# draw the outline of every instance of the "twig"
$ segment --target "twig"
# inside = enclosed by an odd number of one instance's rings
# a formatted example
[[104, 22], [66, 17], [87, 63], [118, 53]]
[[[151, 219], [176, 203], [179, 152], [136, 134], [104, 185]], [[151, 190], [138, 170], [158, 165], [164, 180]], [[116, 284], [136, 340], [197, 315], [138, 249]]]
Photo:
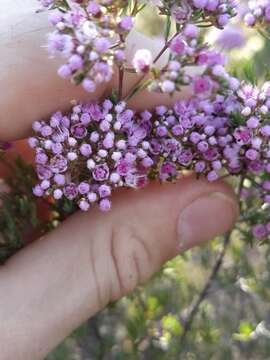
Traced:
[[[118, 68], [118, 100], [121, 101], [122, 99], [123, 87], [125, 71], [124, 67], [121, 65], [119, 65]], [[121, 35], [119, 35], [120, 44], [124, 44], [125, 42], [125, 40], [123, 36]], [[134, 8], [134, 10], [137, 5], [137, 1], [135, 1]]]
[[205, 299], [206, 298], [211, 287], [213, 282], [217, 276], [220, 269], [223, 263], [227, 248], [229, 244], [231, 236], [231, 232], [224, 237], [223, 247], [214, 266], [210, 275], [207, 282], [206, 283], [197, 300], [193, 306], [190, 312], [186, 321], [185, 322], [182, 335], [180, 339], [180, 343], [181, 347], [182, 347], [185, 341], [187, 335], [192, 326], [194, 318], [196, 316], [201, 304]]
[[[178, 32], [172, 36], [168, 41], [166, 41], [164, 46], [163, 47], [154, 59], [153, 62], [153, 64], [157, 64], [156, 63], [166, 51], [168, 48], [173, 39], [180, 33]], [[131, 96], [134, 92], [140, 85], [146, 77], [149, 74], [147, 73], [146, 73], [142, 75], [129, 91], [127, 95], [125, 96], [124, 101], [128, 101], [130, 98], [130, 94]]]
[[[221, 251], [214, 265], [211, 273], [205, 285], [193, 306], [185, 322], [182, 335], [180, 339], [180, 345], [182, 349], [186, 338], [188, 333], [192, 326], [194, 320], [199, 310], [201, 304], [205, 299], [208, 295], [208, 294], [213, 282], [216, 278], [222, 266], [226, 252], [230, 242], [232, 231], [231, 231], [224, 236], [223, 246]], [[245, 175], [242, 175], [239, 182], [237, 193], [238, 200], [241, 208], [240, 196], [243, 185], [245, 179]]]
[[122, 99], [123, 86], [124, 78], [124, 70], [122, 66], [119, 66], [119, 76], [118, 93], [118, 98], [120, 102]]

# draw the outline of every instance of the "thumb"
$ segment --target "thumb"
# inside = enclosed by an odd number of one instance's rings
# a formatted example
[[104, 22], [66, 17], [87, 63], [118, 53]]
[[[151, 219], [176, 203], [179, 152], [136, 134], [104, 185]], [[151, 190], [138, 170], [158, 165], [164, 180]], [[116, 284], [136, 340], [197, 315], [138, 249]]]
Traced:
[[[231, 228], [236, 219], [238, 211], [234, 195], [229, 187], [223, 183], [216, 183], [212, 185], [203, 180], [198, 180], [191, 176], [183, 178], [178, 184], [163, 185], [155, 184], [140, 192], [133, 191], [120, 193], [114, 201], [114, 211], [106, 215], [98, 214], [89, 221], [88, 215], [77, 218], [81, 225], [82, 236], [89, 236], [92, 240], [92, 255], [95, 263], [96, 279], [99, 291], [99, 307], [101, 308], [109, 302], [117, 299], [131, 292], [136, 286], [145, 282], [167, 261], [180, 253], [226, 232]], [[86, 227], [93, 223], [90, 236]], [[82, 221], [87, 221], [84, 225]]]
[[[138, 192], [132, 191], [122, 191], [115, 195], [113, 201], [113, 210], [105, 215], [94, 209], [88, 213], [78, 213], [71, 217], [54, 232], [26, 248], [12, 259], [0, 275], [0, 322], [1, 342], [4, 348], [4, 359], [31, 359], [42, 358], [75, 328], [110, 302], [117, 299], [133, 290], [137, 285], [143, 283], [168, 260], [181, 252], [229, 230], [236, 219], [238, 211], [234, 195], [228, 186], [220, 182], [210, 184], [203, 180], [197, 180], [192, 177], [186, 177], [177, 183], [162, 186], [155, 184]], [[15, 307], [17, 316], [12, 315]], [[12, 345], [15, 339], [16, 349]]]

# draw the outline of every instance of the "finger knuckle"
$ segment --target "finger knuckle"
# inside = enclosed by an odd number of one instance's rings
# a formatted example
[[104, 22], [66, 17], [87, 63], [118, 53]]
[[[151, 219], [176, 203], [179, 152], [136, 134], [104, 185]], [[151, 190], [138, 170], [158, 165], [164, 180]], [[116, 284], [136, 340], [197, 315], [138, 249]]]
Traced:
[[113, 273], [111, 285], [111, 296], [112, 300], [115, 300], [122, 296], [126, 295], [135, 289], [140, 284], [145, 282], [149, 278], [152, 273], [151, 258], [151, 254], [147, 246], [147, 242], [138, 233], [131, 225], [125, 225], [112, 230], [110, 242], [110, 254], [112, 261], [112, 273]]

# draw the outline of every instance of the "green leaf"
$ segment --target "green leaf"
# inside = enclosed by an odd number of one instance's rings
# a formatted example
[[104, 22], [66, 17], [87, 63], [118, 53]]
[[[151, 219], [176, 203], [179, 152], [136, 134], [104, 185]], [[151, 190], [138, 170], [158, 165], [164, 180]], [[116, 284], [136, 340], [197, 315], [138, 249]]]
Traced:
[[242, 72], [244, 79], [245, 80], [249, 82], [253, 85], [257, 85], [257, 81], [258, 77], [257, 78], [256, 70], [252, 61], [247, 61], [244, 65], [242, 71]]
[[232, 113], [230, 116], [230, 125], [234, 128], [236, 128], [242, 125], [245, 125], [246, 121], [245, 117], [241, 115], [242, 114], [238, 112], [236, 113]]
[[167, 42], [169, 38], [171, 29], [171, 17], [169, 14], [166, 19], [165, 30], [165, 35], [164, 33], [165, 41], [166, 42]]
[[164, 329], [168, 331], [172, 334], [176, 336], [177, 336], [181, 335], [183, 328], [182, 330], [182, 326], [176, 316], [172, 314], [167, 314], [169, 315], [164, 316], [162, 320], [162, 325]]
[[255, 330], [255, 326], [251, 323], [247, 321], [244, 320], [243, 322], [242, 320], [239, 326], [239, 332], [234, 334], [233, 333], [233, 338], [237, 340], [245, 342], [250, 340], [254, 330]]

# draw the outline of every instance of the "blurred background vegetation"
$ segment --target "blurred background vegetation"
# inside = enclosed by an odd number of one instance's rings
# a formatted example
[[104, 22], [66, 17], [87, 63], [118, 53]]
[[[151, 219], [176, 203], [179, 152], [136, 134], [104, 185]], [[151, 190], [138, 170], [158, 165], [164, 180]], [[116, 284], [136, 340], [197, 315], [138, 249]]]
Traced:
[[[192, 250], [168, 263], [163, 268], [145, 287], [140, 288], [133, 294], [110, 306], [91, 319], [73, 334], [50, 355], [46, 360], [113, 360], [136, 359], [171, 360], [178, 359], [191, 360], [195, 359], [204, 360], [238, 360], [242, 359], [263, 360], [270, 359], [270, 250], [268, 246], [252, 245], [241, 240], [239, 233], [235, 231], [225, 253], [221, 267], [212, 280], [205, 297], [199, 299], [223, 249], [223, 239], [216, 239], [202, 248]], [[236, 19], [232, 29], [242, 36], [242, 44], [235, 49], [227, 49], [228, 65], [241, 74], [246, 63], [253, 64], [259, 79], [269, 67], [270, 46], [268, 42], [253, 30], [240, 29]], [[137, 28], [149, 36], [160, 36], [164, 25], [163, 21], [152, 8], [147, 7], [137, 23]], [[206, 35], [210, 44], [220, 46], [221, 31], [211, 30]], [[185, 329], [187, 321], [191, 320], [189, 313], [196, 307], [195, 315], [189, 323], [189, 330]], [[197, 309], [196, 302], [201, 302]]]
[[193, 304], [205, 283], [217, 256], [221, 242], [217, 239], [204, 248], [193, 250], [168, 263], [144, 288], [139, 289], [132, 295], [112, 305], [91, 319], [62, 344], [46, 360], [105, 359], [163, 359], [221, 359], [270, 359], [270, 263], [269, 250], [254, 248], [234, 238], [227, 252], [222, 270], [213, 282], [206, 300], [202, 303], [184, 342], [182, 342], [183, 324]]

